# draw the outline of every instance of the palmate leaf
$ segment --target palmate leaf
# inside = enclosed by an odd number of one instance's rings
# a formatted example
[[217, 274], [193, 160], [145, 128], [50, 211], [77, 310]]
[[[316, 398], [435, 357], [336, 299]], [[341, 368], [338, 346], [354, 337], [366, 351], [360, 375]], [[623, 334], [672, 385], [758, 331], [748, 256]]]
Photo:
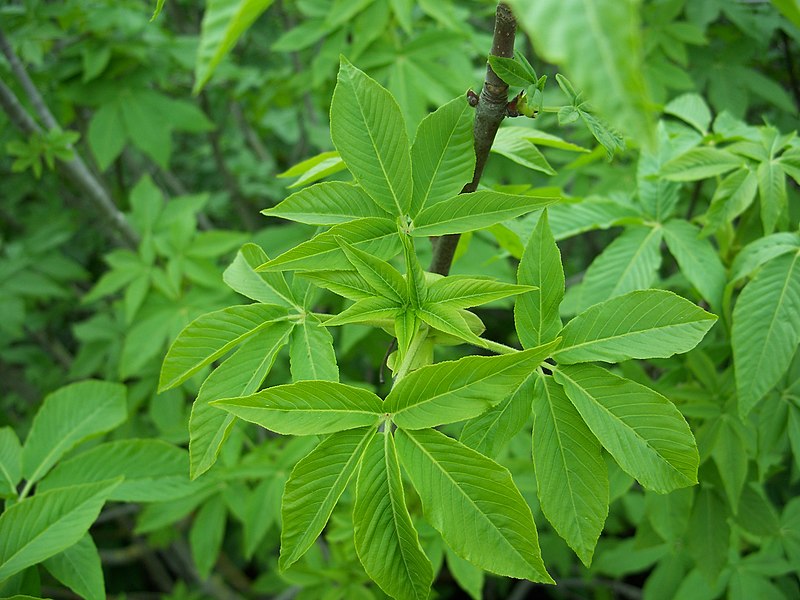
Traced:
[[645, 488], [662, 493], [697, 483], [698, 451], [692, 434], [683, 416], [669, 400], [647, 387], [613, 374], [602, 368], [591, 365], [560, 366], [554, 373], [555, 380], [563, 386], [568, 396], [593, 434], [626, 472], [638, 480]]
[[127, 414], [126, 393], [125, 387], [120, 384], [90, 380], [65, 386], [48, 395], [35, 417], [22, 450], [22, 473], [29, 484], [38, 481], [63, 455], [85, 439], [111, 430], [124, 422]]
[[740, 415], [745, 416], [778, 381], [788, 367], [800, 343], [800, 251], [778, 256], [765, 264], [752, 280], [745, 287], [740, 295], [733, 312], [732, 342]]
[[489, 279], [474, 278], [467, 276], [449, 276], [440, 279], [431, 284], [427, 298], [429, 302], [454, 308], [468, 308], [516, 295], [523, 294], [536, 290], [535, 286], [523, 285], [516, 285]]
[[236, 351], [209, 375], [203, 383], [193, 405], [189, 423], [190, 477], [195, 479], [208, 470], [215, 463], [222, 445], [230, 433], [234, 420], [234, 416], [209, 405], [210, 401], [224, 398], [250, 395], [258, 390], [272, 366], [280, 349], [286, 344], [293, 329], [292, 324], [287, 322], [277, 322], [264, 329], [244, 342]]
[[469, 356], [456, 361], [443, 362], [421, 368], [400, 380], [388, 395], [384, 404], [384, 411], [392, 414], [392, 420], [398, 427], [406, 429], [421, 429], [473, 418], [499, 403], [520, 386], [523, 381], [551, 354], [557, 342], [511, 354], [489, 357]]
[[402, 479], [393, 437], [391, 433], [383, 432], [374, 437], [364, 453], [359, 472], [353, 518], [355, 546], [360, 560], [369, 576], [389, 595], [400, 600], [427, 600], [433, 579], [432, 565], [422, 549], [405, 502]]
[[533, 458], [537, 484], [537, 492], [543, 513], [587, 567], [590, 565], [595, 545], [603, 528], [609, 506], [609, 484], [606, 465], [601, 453], [601, 445], [586, 425], [560, 385], [547, 376], [540, 376], [537, 381], [533, 404], [534, 417], [533, 438]]
[[212, 401], [212, 405], [224, 409], [238, 417], [284, 435], [319, 435], [377, 424], [384, 412], [381, 399], [367, 390], [329, 381], [301, 381], [296, 383], [271, 387], [251, 395]]
[[412, 178], [410, 147], [403, 117], [397, 103], [388, 91], [342, 57], [331, 106], [331, 139], [354, 177], [379, 206], [394, 216], [402, 216], [408, 213], [411, 204]]
[[390, 218], [389, 214], [375, 203], [369, 195], [360, 186], [350, 183], [337, 181], [315, 184], [291, 195], [275, 206], [261, 211], [265, 215], [313, 225], [332, 225], [366, 217], [379, 217]]
[[0, 582], [28, 567], [38, 563], [65, 550], [80, 540], [97, 517], [105, 501], [122, 479], [68, 487], [37, 494], [10, 507], [0, 517]]
[[252, 304], [231, 307], [202, 315], [185, 327], [171, 345], [163, 362], [159, 382], [159, 392], [175, 387], [209, 364], [263, 329], [287, 317], [287, 309], [281, 306], [264, 304]]
[[441, 533], [448, 545], [460, 556], [480, 568], [496, 574], [547, 583], [553, 583], [542, 562], [536, 529], [530, 509], [514, 483], [508, 470], [488, 458], [435, 430], [407, 431], [399, 428], [395, 433], [399, 458], [421, 499], [426, 520]]
[[517, 271], [517, 279], [519, 283], [537, 287], [534, 291], [520, 296], [516, 300], [514, 310], [515, 325], [522, 347], [534, 347], [553, 339], [557, 336], [562, 325], [559, 313], [559, 306], [564, 295], [565, 285], [564, 273], [560, 253], [549, 227], [547, 209], [542, 214], [529, 238]]
[[297, 324], [291, 333], [290, 342], [290, 367], [293, 381], [313, 380], [339, 381], [339, 372], [331, 334], [318, 318], [308, 315], [303, 321]]
[[484, 190], [456, 196], [440, 202], [423, 210], [414, 219], [414, 227], [411, 233], [415, 236], [436, 236], [470, 231], [484, 228], [495, 224], [547, 206], [559, 200], [559, 198], [516, 195], [488, 190]]
[[613, 363], [635, 358], [664, 358], [677, 354], [687, 352], [696, 346], [716, 321], [716, 317], [676, 294], [663, 290], [641, 290], [619, 296], [593, 306], [572, 319], [562, 330], [562, 344], [553, 357], [561, 364], [600, 361]]
[[413, 194], [410, 215], [415, 216], [422, 209], [454, 196], [472, 179], [475, 162], [473, 147], [472, 123], [473, 119], [472, 109], [461, 95], [444, 105], [424, 118], [419, 125], [411, 150], [413, 169]]
[[309, 454], [298, 462], [293, 469], [284, 489], [282, 504], [282, 522], [280, 559], [279, 563], [281, 570], [289, 569], [311, 546], [323, 530], [338, 500], [356, 469], [366, 448], [378, 430], [374, 427], [365, 427], [334, 433], [323, 441]]

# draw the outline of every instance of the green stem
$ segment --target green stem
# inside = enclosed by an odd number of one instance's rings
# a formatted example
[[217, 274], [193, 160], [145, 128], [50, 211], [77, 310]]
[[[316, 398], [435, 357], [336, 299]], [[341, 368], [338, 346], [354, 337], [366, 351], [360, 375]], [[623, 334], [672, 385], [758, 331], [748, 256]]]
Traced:
[[397, 384], [405, 375], [407, 375], [414, 361], [417, 352], [427, 337], [428, 331], [428, 326], [422, 326], [417, 330], [401, 363], [395, 373], [393, 381], [393, 386]]

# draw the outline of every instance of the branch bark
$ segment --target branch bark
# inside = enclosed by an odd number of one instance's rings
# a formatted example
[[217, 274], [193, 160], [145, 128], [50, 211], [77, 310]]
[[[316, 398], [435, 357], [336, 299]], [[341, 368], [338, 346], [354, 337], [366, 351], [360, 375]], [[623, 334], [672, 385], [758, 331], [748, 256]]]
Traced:
[[[473, 180], [462, 188], [461, 194], [475, 192], [478, 186], [499, 126], [506, 115], [508, 100], [508, 86], [498, 77], [487, 63], [485, 81], [478, 100], [473, 130], [476, 161]], [[509, 58], [513, 57], [516, 28], [516, 20], [509, 6], [501, 1], [496, 8], [495, 22], [491, 55]], [[429, 271], [444, 275], [448, 275], [461, 234], [452, 234], [439, 237], [435, 244], [433, 257]]]

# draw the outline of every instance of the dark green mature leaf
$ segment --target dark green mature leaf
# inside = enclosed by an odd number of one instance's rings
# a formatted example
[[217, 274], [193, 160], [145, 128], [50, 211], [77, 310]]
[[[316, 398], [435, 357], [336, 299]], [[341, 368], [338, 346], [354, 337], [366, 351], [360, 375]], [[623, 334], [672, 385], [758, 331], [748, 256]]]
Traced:
[[298, 462], [292, 471], [283, 493], [280, 562], [281, 571], [287, 569], [299, 559], [311, 546], [323, 530], [336, 504], [356, 469], [366, 448], [378, 430], [374, 426], [338, 432], [325, 439], [309, 454]]
[[664, 227], [664, 238], [671, 254], [675, 257], [681, 271], [707, 302], [718, 311], [721, 307], [722, 297], [726, 281], [726, 273], [718, 252], [707, 239], [701, 237], [701, 233], [699, 229], [687, 221], [676, 219], [669, 221]]
[[278, 305], [260, 304], [251, 304], [230, 307], [200, 316], [184, 328], [172, 344], [163, 362], [159, 383], [159, 391], [164, 391], [177, 386], [203, 368], [255, 334], [276, 322], [287, 319], [287, 309]]
[[557, 336], [562, 324], [559, 314], [559, 306], [564, 295], [565, 281], [560, 253], [549, 227], [548, 218], [548, 211], [544, 211], [529, 238], [517, 271], [517, 279], [520, 284], [532, 285], [538, 289], [518, 297], [515, 302], [514, 313], [516, 330], [523, 347], [534, 347], [553, 339]]
[[313, 185], [291, 195], [274, 207], [263, 210], [261, 214], [314, 225], [332, 225], [366, 217], [380, 217], [389, 218], [389, 214], [375, 203], [362, 187], [346, 182], [327, 182]]
[[284, 435], [319, 435], [377, 424], [384, 412], [381, 399], [367, 390], [329, 381], [302, 381], [291, 384], [271, 387], [251, 395], [212, 401], [212, 405], [226, 410], [238, 417]]
[[331, 334], [318, 318], [308, 315], [302, 322], [298, 323], [292, 331], [290, 341], [290, 365], [293, 381], [313, 380], [339, 381], [339, 372]]
[[728, 510], [724, 503], [712, 489], [701, 486], [695, 500], [687, 534], [687, 552], [694, 558], [699, 569], [709, 581], [715, 581], [727, 562], [730, 536], [730, 529], [726, 517]]
[[331, 106], [331, 139], [355, 178], [378, 205], [393, 215], [400, 216], [407, 214], [411, 206], [412, 186], [411, 155], [404, 120], [397, 103], [388, 91], [342, 57]]
[[420, 210], [457, 195], [466, 183], [472, 179], [475, 161], [472, 131], [472, 109], [462, 95], [444, 105], [423, 119], [418, 128], [411, 150], [413, 169], [413, 195], [410, 213], [414, 217]]
[[78, 542], [61, 552], [45, 560], [43, 564], [49, 573], [85, 600], [105, 600], [106, 596], [103, 572], [100, 556], [91, 536], [87, 532]]
[[35, 417], [22, 450], [22, 473], [29, 484], [40, 480], [63, 455], [85, 439], [109, 431], [124, 422], [127, 412], [125, 387], [120, 384], [89, 380], [65, 386], [48, 395]]
[[207, 579], [219, 555], [224, 537], [227, 517], [227, 508], [222, 494], [216, 494], [201, 505], [195, 516], [189, 535], [189, 542], [193, 560], [197, 568], [198, 574], [203, 580]]
[[484, 190], [460, 195], [440, 202], [423, 210], [414, 218], [414, 228], [411, 233], [415, 236], [424, 236], [452, 234], [481, 229], [541, 208], [558, 201], [558, 198], [506, 194], [489, 190]]
[[106, 500], [122, 479], [67, 487], [35, 495], [8, 508], [0, 517], [0, 582], [30, 566], [38, 563], [65, 550], [80, 540], [97, 517]]
[[357, 553], [368, 575], [388, 594], [395, 598], [404, 599], [427, 600], [433, 579], [432, 566], [421, 546], [406, 506], [399, 464], [392, 434], [386, 431], [374, 437], [364, 453], [359, 472], [353, 518], [355, 544]]
[[755, 240], [743, 248], [737, 255], [730, 268], [730, 283], [737, 283], [742, 279], [752, 275], [754, 271], [772, 259], [782, 255], [800, 250], [800, 233], [794, 232], [782, 232], [773, 234]]
[[787, 369], [800, 343], [800, 251], [777, 257], [766, 263], [741, 293], [733, 312], [732, 342], [740, 415], [746, 415], [777, 382]]
[[601, 445], [586, 425], [560, 385], [547, 376], [540, 376], [537, 381], [533, 404], [534, 417], [533, 438], [533, 458], [537, 484], [537, 492], [543, 513], [587, 567], [591, 564], [594, 549], [608, 514], [609, 485], [606, 465], [601, 453]]
[[553, 373], [556, 381], [564, 386], [566, 393], [594, 435], [624, 470], [639, 481], [645, 488], [662, 493], [697, 483], [698, 453], [694, 438], [683, 416], [669, 400], [647, 387], [613, 374], [602, 368], [591, 365], [562, 366]]
[[492, 573], [546, 583], [553, 583], [542, 562], [535, 525], [529, 507], [514, 483], [508, 470], [488, 458], [435, 430], [408, 431], [399, 428], [396, 433], [397, 448], [401, 461], [421, 499], [426, 520], [441, 533], [446, 542], [458, 555], [479, 567]]
[[778, 160], [773, 159], [762, 162], [759, 166], [756, 173], [758, 181], [761, 215], [764, 232], [767, 236], [773, 232], [781, 215], [787, 209], [788, 199], [786, 185], [786, 174]]
[[716, 321], [716, 317], [677, 295], [666, 290], [645, 290], [632, 292], [593, 306], [572, 319], [564, 328], [561, 334], [563, 338], [561, 346], [553, 356], [558, 362], [567, 364], [581, 362], [603, 361], [613, 363], [635, 358], [665, 358], [675, 354], [687, 352], [696, 346]]
[[539, 347], [511, 354], [489, 357], [469, 356], [456, 361], [450, 361], [424, 367], [415, 371], [397, 382], [384, 403], [384, 410], [392, 415], [392, 420], [398, 427], [408, 429], [421, 429], [473, 418], [504, 399], [511, 393], [552, 353], [558, 342], [552, 342]]
[[16, 487], [20, 480], [22, 475], [22, 449], [18, 438], [12, 427], [4, 427], [0, 429], [0, 496], [12, 495], [16, 493]]
[[480, 279], [467, 276], [448, 276], [440, 279], [431, 284], [428, 294], [428, 302], [455, 308], [468, 308], [516, 295], [529, 293], [537, 289], [533, 286], [525, 285], [515, 285], [489, 279]]

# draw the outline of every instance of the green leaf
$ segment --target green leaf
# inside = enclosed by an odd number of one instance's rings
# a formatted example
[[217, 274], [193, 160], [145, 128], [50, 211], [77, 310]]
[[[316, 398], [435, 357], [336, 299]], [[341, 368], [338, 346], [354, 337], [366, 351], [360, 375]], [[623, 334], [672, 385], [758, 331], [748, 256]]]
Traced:
[[694, 181], [713, 177], [743, 166], [745, 161], [740, 157], [723, 150], [711, 147], [697, 147], [690, 150], [666, 163], [661, 170], [661, 175], [672, 181]]
[[728, 510], [724, 503], [711, 489], [701, 486], [695, 499], [687, 535], [687, 553], [695, 560], [697, 567], [705, 576], [707, 581], [715, 581], [728, 561], [730, 530], [727, 520]]
[[358, 301], [340, 313], [327, 320], [324, 324], [326, 327], [335, 326], [352, 323], [360, 323], [393, 318], [402, 310], [402, 306], [396, 301], [381, 297], [373, 297], [364, 299]]
[[340, 239], [339, 241], [350, 263], [367, 283], [371, 286], [376, 293], [388, 299], [398, 303], [404, 303], [408, 300], [407, 284], [402, 275], [390, 264], [365, 252], [351, 246]]
[[16, 495], [16, 487], [20, 480], [22, 475], [22, 449], [18, 438], [12, 427], [4, 427], [0, 429], [0, 497], [7, 496]]
[[43, 565], [51, 575], [85, 600], [106, 600], [104, 579], [100, 556], [91, 536], [87, 533], [75, 544], [61, 552], [45, 560]]
[[797, 27], [800, 28], [800, 5], [797, 0], [771, 0], [772, 4], [777, 7], [780, 12]]
[[669, 400], [647, 387], [613, 374], [602, 368], [591, 365], [561, 366], [554, 373], [555, 380], [563, 386], [568, 396], [593, 434], [626, 472], [637, 479], [645, 488], [662, 493], [697, 483], [698, 453], [694, 438], [683, 416]]
[[301, 323], [297, 324], [292, 332], [290, 342], [290, 364], [293, 381], [314, 380], [339, 381], [339, 372], [331, 334], [316, 317], [307, 316]]
[[664, 108], [665, 114], [670, 114], [679, 118], [699, 131], [703, 135], [707, 135], [712, 117], [710, 110], [704, 99], [700, 95], [693, 93], [686, 93], [671, 100]]
[[188, 495], [192, 490], [187, 474], [189, 463], [186, 451], [161, 440], [149, 439], [130, 439], [104, 443], [58, 464], [37, 486], [37, 492], [73, 485], [105, 481], [120, 475], [124, 476], [124, 481], [117, 486], [108, 497], [108, 501], [135, 502], [155, 502], [171, 500]]
[[233, 49], [239, 38], [272, 3], [274, 0], [208, 0], [201, 24], [200, 40], [195, 65], [195, 81], [193, 93], [197, 94], [204, 87], [223, 58]]
[[157, 0], [156, 2], [156, 6], [150, 20], [150, 22], [152, 22], [160, 15], [163, 8], [166, 0]]
[[225, 398], [252, 394], [258, 390], [273, 365], [278, 353], [287, 342], [293, 327], [289, 322], [279, 322], [271, 325], [243, 343], [241, 347], [210, 374], [203, 383], [193, 405], [189, 423], [190, 477], [195, 479], [208, 470], [215, 463], [221, 447], [233, 427], [234, 417], [209, 405], [210, 401]]
[[355, 178], [379, 206], [395, 216], [402, 216], [408, 213], [411, 204], [412, 186], [411, 153], [403, 117], [397, 103], [388, 91], [342, 57], [336, 86], [331, 104], [331, 139]]
[[554, 342], [540, 347], [511, 354], [490, 357], [468, 356], [456, 361], [444, 362], [420, 368], [397, 382], [387, 397], [384, 406], [385, 412], [392, 413], [392, 420], [398, 427], [408, 429], [420, 429], [468, 419], [476, 417], [504, 399], [519, 387], [524, 380], [551, 354], [558, 342]]
[[160, 120], [160, 106], [154, 106], [153, 99], [158, 95], [147, 90], [126, 91], [119, 102], [119, 110], [127, 136], [139, 150], [148, 156], [162, 168], [167, 169], [172, 148], [171, 139], [171, 128], [168, 123]]
[[785, 254], [769, 261], [743, 289], [733, 310], [732, 343], [740, 415], [745, 416], [778, 381], [788, 367], [800, 341], [800, 251], [790, 254]]
[[605, 229], [624, 222], [630, 218], [635, 219], [641, 217], [640, 213], [630, 205], [600, 197], [592, 196], [573, 202], [566, 200], [547, 209], [550, 224], [555, 240], [562, 240], [590, 230]]
[[34, 418], [22, 451], [22, 472], [28, 484], [34, 483], [43, 477], [63, 455], [85, 439], [110, 431], [125, 421], [127, 413], [126, 388], [120, 384], [89, 380], [65, 386], [48, 395]]
[[521, 384], [513, 394], [481, 415], [467, 422], [461, 432], [459, 439], [461, 443], [489, 457], [497, 457], [514, 436], [520, 432], [530, 418], [535, 383], [538, 374], [534, 372]]
[[737, 255], [730, 268], [730, 282], [735, 283], [746, 277], [751, 276], [753, 272], [767, 262], [779, 256], [800, 250], [800, 233], [792, 232], [779, 232], [754, 240], [742, 249]]
[[651, 150], [643, 150], [640, 154], [636, 173], [639, 203], [650, 217], [660, 222], [666, 221], [673, 213], [680, 198], [681, 184], [677, 182], [667, 180], [659, 175], [661, 168], [674, 154], [673, 144], [664, 122], [659, 122], [657, 129], [657, 146]]
[[579, 312], [595, 304], [631, 291], [649, 288], [655, 279], [661, 262], [660, 244], [663, 234], [663, 228], [632, 227], [627, 229], [606, 248], [590, 265], [578, 290], [578, 297], [574, 310]]
[[122, 116], [118, 101], [104, 104], [95, 112], [90, 121], [87, 136], [87, 140], [94, 156], [101, 171], [105, 171], [116, 159], [121, 153], [128, 140], [128, 136], [122, 121]]
[[286, 319], [287, 312], [284, 307], [259, 303], [230, 307], [200, 316], [184, 328], [171, 345], [163, 362], [159, 383], [159, 392], [176, 387], [204, 367], [224, 355], [236, 346], [275, 322]]
[[296, 181], [287, 187], [290, 189], [311, 183], [346, 169], [346, 167], [338, 152], [331, 151], [321, 153], [297, 164], [285, 171], [275, 176], [280, 178], [299, 177]]
[[488, 190], [459, 195], [440, 202], [423, 210], [414, 218], [413, 236], [434, 236], [471, 231], [484, 228], [541, 208], [558, 201], [558, 198], [506, 194]]
[[447, 547], [445, 547], [445, 554], [447, 562], [447, 568], [450, 573], [463, 591], [467, 592], [473, 600], [481, 600], [483, 596], [482, 592], [485, 578], [482, 570], [463, 559]]
[[534, 286], [538, 289], [520, 296], [516, 300], [514, 310], [515, 325], [520, 341], [525, 348], [537, 346], [555, 339], [562, 325], [559, 313], [559, 306], [564, 295], [565, 281], [560, 252], [551, 233], [548, 221], [548, 211], [544, 211], [529, 238], [517, 271], [517, 279], [519, 283]]
[[227, 514], [227, 509], [222, 494], [217, 494], [202, 504], [195, 517], [189, 535], [189, 541], [192, 555], [198, 574], [202, 580], [206, 580], [215, 564], [219, 555], [224, 537]]
[[315, 225], [332, 225], [366, 217], [390, 217], [388, 213], [377, 205], [361, 186], [339, 181], [315, 184], [291, 195], [275, 206], [261, 211], [264, 215]]
[[726, 281], [725, 268], [720, 259], [718, 252], [707, 239], [702, 238], [700, 230], [689, 222], [679, 219], [673, 219], [664, 225], [664, 238], [671, 253], [676, 260], [683, 274], [709, 304], [717, 310], [721, 310], [722, 296]]
[[407, 297], [411, 307], [418, 307], [424, 304], [428, 299], [428, 286], [425, 273], [421, 266], [419, 259], [416, 252], [413, 238], [406, 235], [402, 235], [401, 240], [403, 244], [403, 248], [406, 267], [405, 279], [407, 292]]
[[644, 79], [642, 39], [638, 4], [630, 1], [596, 0], [589, 2], [582, 0], [544, 0], [533, 2], [515, 0], [510, 3], [521, 25], [531, 37], [537, 55], [552, 63], [560, 65], [607, 118], [614, 118], [614, 124], [641, 141], [649, 141], [652, 136], [651, 106]]
[[398, 235], [396, 223], [389, 219], [370, 217], [336, 225], [311, 239], [302, 243], [260, 266], [257, 271], [286, 270], [310, 270], [322, 268], [329, 270], [351, 269], [351, 266], [337, 240], [338, 236], [355, 247], [379, 258], [391, 258], [399, 252], [401, 244]]
[[356, 469], [366, 448], [378, 430], [374, 426], [338, 432], [325, 439], [310, 453], [296, 464], [285, 486], [282, 503], [282, 521], [280, 559], [280, 570], [286, 570], [306, 553], [323, 530], [336, 504]]
[[383, 432], [372, 439], [364, 454], [359, 471], [353, 518], [355, 546], [360, 560], [370, 578], [378, 584], [382, 590], [394, 598], [426, 600], [429, 596], [434, 574], [429, 560], [423, 551], [406, 506], [401, 474], [393, 437], [389, 432]]
[[238, 417], [284, 435], [319, 435], [377, 424], [384, 412], [381, 399], [367, 390], [329, 381], [302, 381], [291, 384], [271, 387], [251, 395], [212, 401], [212, 405], [224, 409]]
[[734, 515], [738, 513], [739, 501], [747, 478], [748, 464], [748, 456], [747, 447], [743, 438], [744, 431], [738, 421], [726, 414], [718, 420], [719, 426], [715, 437], [711, 454], [717, 466], [729, 504]]
[[775, 160], [767, 160], [758, 166], [757, 173], [762, 222], [765, 234], [769, 235], [773, 232], [782, 213], [787, 209], [788, 199], [786, 187], [786, 175], [780, 163]]
[[751, 205], [758, 189], [758, 179], [756, 173], [744, 165], [725, 177], [717, 187], [706, 215], [706, 223], [702, 232], [707, 235], [717, 231], [725, 225], [731, 222]]
[[501, 155], [529, 169], [550, 175], [556, 175], [555, 171], [541, 152], [534, 144], [529, 134], [532, 130], [521, 127], [505, 127], [499, 129], [492, 146], [491, 151]]
[[468, 308], [520, 294], [527, 294], [535, 290], [535, 287], [527, 285], [516, 285], [489, 279], [480, 279], [467, 276], [448, 276], [435, 281], [430, 287], [427, 298], [428, 302], [455, 308]]
[[601, 453], [601, 445], [586, 425], [560, 385], [547, 376], [539, 376], [533, 403], [534, 418], [533, 437], [533, 457], [539, 501], [545, 516], [587, 567], [591, 564], [594, 549], [608, 514], [609, 486], [606, 464]]
[[274, 304], [284, 306], [288, 308], [297, 307], [296, 302], [288, 285], [282, 273], [256, 272], [256, 268], [269, 260], [265, 252], [256, 244], [249, 243], [242, 246], [232, 263], [223, 273], [223, 280], [233, 290], [249, 298], [265, 304]]
[[464, 315], [473, 314], [466, 311], [461, 311], [450, 307], [432, 303], [427, 304], [415, 310], [416, 315], [424, 322], [435, 329], [445, 333], [456, 338], [480, 347], [485, 347], [486, 342], [477, 335], [466, 319]]
[[508, 470], [488, 458], [435, 430], [408, 431], [399, 428], [396, 432], [397, 449], [400, 459], [421, 499], [426, 520], [441, 533], [448, 545], [460, 556], [480, 568], [496, 574], [539, 582], [553, 583], [542, 562], [535, 525], [529, 507], [514, 483]]
[[510, 86], [526, 88], [537, 83], [536, 73], [530, 73], [521, 63], [514, 59], [492, 55], [489, 55], [488, 60], [490, 66], [497, 76]]
[[336, 271], [303, 272], [298, 274], [318, 286], [331, 291], [343, 297], [353, 300], [361, 300], [374, 297], [374, 289], [359, 275], [355, 271], [335, 270]]
[[663, 290], [646, 290], [630, 292], [593, 306], [572, 319], [561, 332], [563, 338], [561, 347], [553, 356], [561, 364], [598, 361], [613, 363], [635, 358], [666, 358], [676, 354], [687, 352], [696, 346], [716, 321], [716, 316], [705, 311], [689, 301], [671, 292]]
[[473, 119], [472, 110], [464, 98], [460, 96], [444, 105], [424, 118], [418, 127], [411, 151], [413, 170], [413, 194], [410, 215], [415, 216], [422, 209], [454, 196], [472, 179], [475, 162], [473, 147], [472, 123]]
[[65, 550], [80, 540], [97, 517], [107, 498], [121, 480], [120, 479], [91, 484], [72, 486], [38, 494], [11, 506], [0, 517], [0, 582], [28, 567], [37, 564]]

